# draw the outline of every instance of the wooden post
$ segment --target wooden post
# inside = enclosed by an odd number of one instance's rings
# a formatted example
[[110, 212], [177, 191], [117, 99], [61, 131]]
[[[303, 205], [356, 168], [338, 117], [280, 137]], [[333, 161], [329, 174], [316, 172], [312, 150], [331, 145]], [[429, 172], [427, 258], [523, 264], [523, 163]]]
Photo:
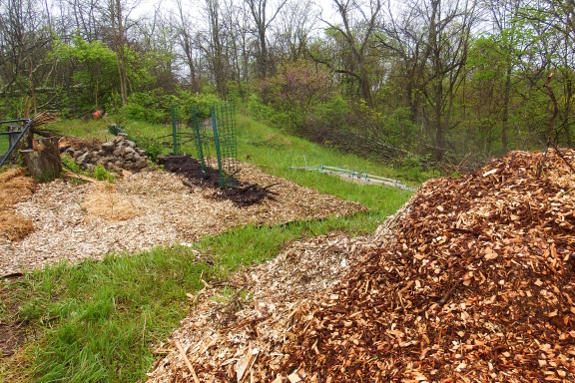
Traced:
[[33, 148], [21, 150], [21, 153], [29, 173], [32, 177], [41, 182], [46, 182], [51, 181], [60, 176], [62, 171], [62, 167], [57, 138], [47, 138], [38, 140], [38, 144], [33, 146]]

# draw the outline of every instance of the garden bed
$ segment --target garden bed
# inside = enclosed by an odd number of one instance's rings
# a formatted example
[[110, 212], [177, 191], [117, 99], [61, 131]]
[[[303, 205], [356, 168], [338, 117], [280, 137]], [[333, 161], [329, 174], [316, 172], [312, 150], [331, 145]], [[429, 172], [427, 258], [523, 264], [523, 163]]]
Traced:
[[273, 199], [265, 198], [259, 203], [248, 206], [239, 206], [230, 200], [218, 197], [219, 190], [208, 186], [188, 187], [179, 176], [163, 171], [137, 173], [112, 185], [101, 183], [86, 183], [81, 185], [61, 179], [45, 184], [40, 184], [29, 200], [16, 204], [8, 209], [31, 221], [35, 231], [20, 241], [11, 241], [5, 237], [0, 239], [0, 276], [44, 266], [62, 261], [79, 262], [85, 259], [101, 259], [108, 253], [133, 253], [161, 245], [189, 244], [205, 235], [216, 235], [236, 226], [248, 224], [269, 225], [283, 224], [296, 220], [309, 220], [322, 219], [332, 215], [344, 216], [367, 210], [359, 204], [345, 201], [264, 173], [251, 165], [242, 163], [237, 179], [246, 184], [275, 185]]

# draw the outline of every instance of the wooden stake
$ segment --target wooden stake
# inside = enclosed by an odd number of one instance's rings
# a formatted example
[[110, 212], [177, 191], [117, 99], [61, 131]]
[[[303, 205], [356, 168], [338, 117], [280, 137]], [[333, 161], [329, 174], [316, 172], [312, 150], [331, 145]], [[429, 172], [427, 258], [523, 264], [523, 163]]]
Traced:
[[195, 383], [200, 383], [200, 382], [191, 363], [187, 357], [185, 352], [179, 340], [180, 339], [175, 339], [174, 342], [175, 345], [179, 351], [192, 375]]

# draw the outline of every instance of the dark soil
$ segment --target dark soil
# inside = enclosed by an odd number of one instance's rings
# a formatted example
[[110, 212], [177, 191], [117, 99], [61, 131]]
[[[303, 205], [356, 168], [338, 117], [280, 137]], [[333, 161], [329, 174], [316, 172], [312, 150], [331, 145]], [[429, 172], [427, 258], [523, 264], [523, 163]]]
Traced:
[[266, 198], [274, 200], [274, 192], [267, 190], [256, 184], [250, 184], [242, 183], [236, 180], [232, 180], [233, 187], [221, 188], [219, 182], [219, 170], [207, 166], [205, 172], [201, 170], [201, 166], [198, 160], [185, 155], [177, 156], [163, 156], [159, 158], [159, 164], [163, 165], [165, 170], [185, 177], [187, 181], [183, 183], [192, 188], [196, 187], [215, 189], [213, 198], [230, 200], [237, 206], [242, 207], [249, 206], [260, 203]]

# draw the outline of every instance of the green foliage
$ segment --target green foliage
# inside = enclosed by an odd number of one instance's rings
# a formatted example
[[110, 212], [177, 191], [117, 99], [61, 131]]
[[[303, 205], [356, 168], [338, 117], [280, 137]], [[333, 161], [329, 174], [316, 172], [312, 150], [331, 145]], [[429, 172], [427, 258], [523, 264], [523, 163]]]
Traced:
[[262, 82], [262, 93], [273, 105], [275, 111], [284, 115], [287, 117], [288, 128], [298, 128], [303, 126], [308, 123], [312, 110], [318, 105], [328, 100], [331, 92], [331, 81], [328, 72], [304, 60], [294, 62], [288, 62], [283, 65], [278, 73], [272, 77]]
[[79, 174], [83, 173], [82, 169], [80, 169], [79, 165], [75, 163], [73, 159], [68, 155], [64, 155], [66, 156], [61, 156], [61, 159], [63, 167], [74, 173]]
[[97, 164], [96, 166], [95, 164], [93, 171], [92, 170], [93, 176], [94, 178], [100, 181], [107, 181], [112, 183], [115, 182], [116, 178], [114, 174], [110, 173], [103, 165]]
[[70, 61], [76, 68], [72, 77], [78, 85], [75, 85], [80, 89], [79, 96], [75, 101], [76, 106], [85, 109], [90, 109], [106, 98], [113, 90], [117, 82], [116, 54], [108, 48], [98, 41], [87, 42], [77, 33], [72, 39], [71, 44], [67, 44], [58, 39], [55, 40], [52, 55], [56, 60]]
[[401, 173], [404, 178], [410, 181], [417, 182], [422, 182], [427, 180], [433, 178], [440, 176], [439, 170], [432, 170], [426, 171], [422, 164], [422, 158], [418, 156], [414, 155], [408, 155], [402, 159]]
[[151, 161], [155, 163], [158, 163], [159, 156], [163, 154], [164, 148], [159, 139], [150, 138], [146, 138], [136, 139], [136, 142], [139, 147], [145, 149], [146, 154]]
[[82, 169], [70, 156], [66, 155], [61, 157], [63, 167], [73, 173], [83, 175], [94, 178], [100, 181], [106, 181], [114, 183], [116, 179], [115, 175], [107, 170], [104, 166], [99, 164], [95, 165], [91, 171]]

